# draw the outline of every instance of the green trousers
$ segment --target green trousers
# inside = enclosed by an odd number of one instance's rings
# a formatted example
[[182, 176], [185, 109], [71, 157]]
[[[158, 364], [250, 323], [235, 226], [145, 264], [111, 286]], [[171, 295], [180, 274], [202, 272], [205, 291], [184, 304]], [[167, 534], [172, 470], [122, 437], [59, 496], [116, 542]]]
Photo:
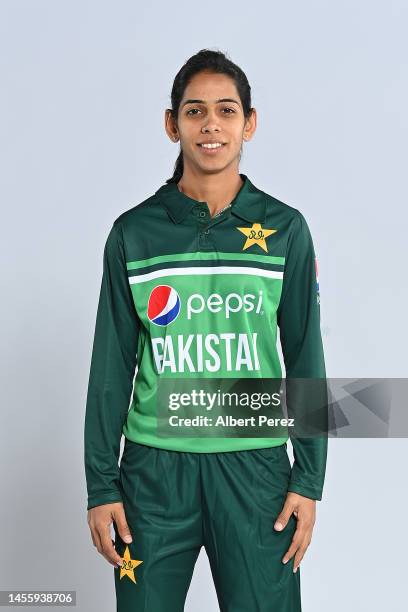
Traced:
[[196, 453], [165, 450], [135, 443], [126, 439], [120, 469], [120, 484], [126, 516], [133, 539], [132, 544], [124, 544], [114, 523], [116, 550], [125, 559], [123, 568], [114, 568], [117, 612], [182, 612], [196, 561], [202, 545], [207, 553], [221, 612], [301, 612], [300, 568], [293, 574], [294, 557], [284, 565], [282, 559], [290, 545], [296, 526], [296, 518], [292, 515], [285, 529], [281, 532], [274, 530], [274, 523], [285, 501], [291, 470], [286, 444], [265, 449], [212, 453]]

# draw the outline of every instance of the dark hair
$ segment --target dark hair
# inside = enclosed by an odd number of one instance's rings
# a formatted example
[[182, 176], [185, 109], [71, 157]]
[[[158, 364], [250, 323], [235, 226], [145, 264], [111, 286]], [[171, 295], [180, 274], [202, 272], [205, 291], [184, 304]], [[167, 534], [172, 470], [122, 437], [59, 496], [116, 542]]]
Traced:
[[[171, 114], [177, 119], [180, 104], [186, 88], [193, 76], [202, 71], [225, 74], [232, 78], [235, 83], [243, 108], [245, 118], [249, 117], [252, 111], [251, 104], [251, 89], [246, 76], [242, 69], [234, 63], [222, 52], [207, 49], [203, 49], [189, 58], [178, 72], [174, 80], [171, 95]], [[183, 172], [183, 153], [180, 146], [180, 151], [174, 167], [173, 176], [166, 181], [165, 183], [178, 182], [182, 176]]]

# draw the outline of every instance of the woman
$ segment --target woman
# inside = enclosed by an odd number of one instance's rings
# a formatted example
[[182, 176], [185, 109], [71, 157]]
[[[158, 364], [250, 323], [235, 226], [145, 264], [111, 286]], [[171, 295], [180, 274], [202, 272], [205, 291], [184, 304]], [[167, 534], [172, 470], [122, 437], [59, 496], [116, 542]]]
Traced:
[[[243, 142], [251, 140], [256, 128], [256, 110], [251, 107], [250, 87], [244, 72], [219, 51], [202, 50], [187, 61], [175, 78], [171, 96], [172, 108], [165, 111], [165, 129], [171, 140], [181, 145], [173, 176], [145, 201], [121, 214], [114, 222], [104, 249], [104, 268], [95, 330], [85, 420], [85, 462], [88, 492], [88, 519], [94, 546], [114, 566], [118, 611], [182, 612], [198, 553], [203, 545], [208, 555], [221, 612], [297, 612], [301, 610], [299, 565], [311, 540], [317, 501], [321, 499], [326, 466], [327, 440], [323, 438], [293, 438], [294, 460], [292, 468], [286, 451], [289, 428], [264, 427], [260, 436], [252, 407], [213, 408], [218, 415], [246, 414], [245, 429], [216, 428], [209, 403], [181, 401], [170, 407], [170, 401], [192, 398], [193, 387], [207, 399], [211, 383], [233, 383], [258, 396], [263, 382], [280, 379], [282, 372], [276, 345], [278, 325], [287, 378], [325, 378], [325, 370], [321, 335], [316, 262], [311, 235], [302, 213], [260, 190], [238, 169]], [[125, 450], [118, 468], [121, 433], [125, 436]], [[193, 426], [193, 415], [208, 419]], [[111, 539], [110, 526], [113, 522], [115, 542]]]

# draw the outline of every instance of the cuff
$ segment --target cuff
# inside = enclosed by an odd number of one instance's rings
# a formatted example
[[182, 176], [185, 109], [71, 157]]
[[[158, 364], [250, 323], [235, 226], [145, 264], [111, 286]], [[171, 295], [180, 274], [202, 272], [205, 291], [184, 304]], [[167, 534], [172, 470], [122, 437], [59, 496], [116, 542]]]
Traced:
[[122, 502], [123, 501], [118, 491], [109, 492], [97, 494], [88, 497], [88, 501], [87, 510], [89, 510], [94, 507], [101, 505], [118, 502]]
[[309, 485], [300, 484], [295, 482], [290, 482], [288, 488], [288, 492], [294, 492], [305, 497], [320, 501], [322, 498], [322, 490], [316, 487]]

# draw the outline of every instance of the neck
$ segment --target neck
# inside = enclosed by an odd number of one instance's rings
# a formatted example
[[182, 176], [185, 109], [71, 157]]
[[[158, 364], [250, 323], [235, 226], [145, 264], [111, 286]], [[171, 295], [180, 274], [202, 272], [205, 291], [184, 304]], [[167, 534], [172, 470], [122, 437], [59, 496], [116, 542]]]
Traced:
[[199, 176], [185, 168], [182, 176], [177, 185], [179, 190], [189, 197], [198, 201], [207, 203], [211, 216], [215, 215], [233, 200], [241, 187], [243, 183], [238, 171], [234, 167], [233, 171], [227, 171], [216, 174], [208, 174]]

